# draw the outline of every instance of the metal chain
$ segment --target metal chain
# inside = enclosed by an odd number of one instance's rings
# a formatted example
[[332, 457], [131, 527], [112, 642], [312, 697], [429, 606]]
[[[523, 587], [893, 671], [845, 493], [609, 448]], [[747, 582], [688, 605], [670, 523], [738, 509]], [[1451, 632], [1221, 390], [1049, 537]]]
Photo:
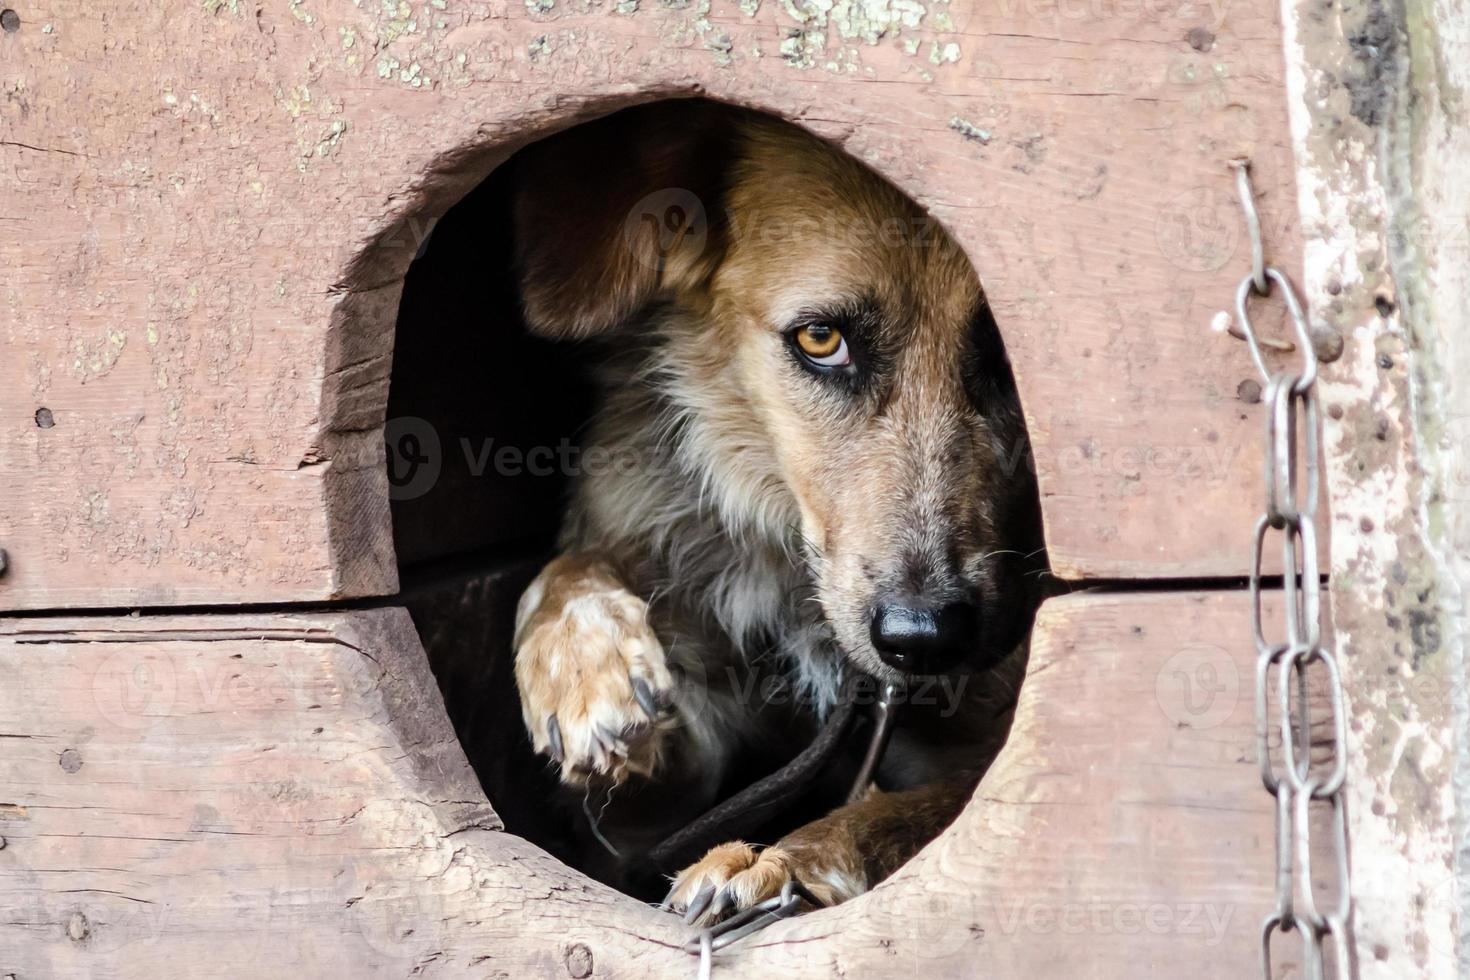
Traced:
[[[1232, 162], [1251, 240], [1252, 268], [1239, 284], [1236, 297], [1237, 321], [1266, 385], [1265, 509], [1254, 530], [1250, 587], [1253, 638], [1258, 653], [1255, 677], [1256, 747], [1263, 784], [1276, 800], [1275, 905], [1262, 926], [1261, 966], [1265, 980], [1272, 980], [1271, 941], [1275, 933], [1297, 930], [1301, 937], [1306, 978], [1324, 979], [1323, 942], [1331, 938], [1335, 976], [1351, 976], [1348, 933], [1351, 904], [1344, 800], [1346, 721], [1339, 671], [1334, 653], [1323, 641], [1316, 519], [1321, 487], [1316, 359], [1306, 315], [1287, 274], [1266, 264], [1247, 161]], [[1271, 374], [1249, 317], [1248, 303], [1252, 294], [1267, 298], [1278, 290], [1288, 309], [1301, 355], [1300, 368]], [[1312, 803], [1330, 807], [1336, 895], [1330, 902], [1320, 902], [1312, 887]], [[1262, 582], [1265, 551], [1273, 531], [1281, 536], [1285, 637], [1268, 637], [1263, 615]], [[1331, 714], [1315, 758], [1308, 674], [1315, 669], [1324, 677]], [[1279, 768], [1270, 755], [1273, 672], [1281, 759]]]
[[[785, 882], [779, 894], [748, 908], [725, 920], [704, 928], [686, 944], [685, 951], [699, 955], [698, 976], [700, 980], [710, 980], [714, 953], [776, 922], [800, 914], [803, 903], [814, 909], [825, 906], [802, 881], [791, 879]], [[904, 686], [896, 681], [882, 684], [874, 705], [873, 728], [867, 750], [847, 799], [850, 804], [861, 798], [873, 780], [891, 737], [896, 713], [905, 693]]]

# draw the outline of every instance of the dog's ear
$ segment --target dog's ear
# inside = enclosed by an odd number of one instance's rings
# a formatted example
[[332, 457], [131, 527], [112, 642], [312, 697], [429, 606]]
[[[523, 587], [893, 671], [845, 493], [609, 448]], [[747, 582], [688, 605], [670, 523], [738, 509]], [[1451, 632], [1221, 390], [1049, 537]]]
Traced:
[[517, 266], [526, 321], [532, 331], [555, 338], [583, 338], [622, 323], [661, 292], [693, 288], [709, 277], [723, 245], [723, 183], [733, 154], [735, 125], [731, 113], [711, 103], [673, 102], [630, 109], [558, 134], [523, 150], [515, 159], [513, 216]]

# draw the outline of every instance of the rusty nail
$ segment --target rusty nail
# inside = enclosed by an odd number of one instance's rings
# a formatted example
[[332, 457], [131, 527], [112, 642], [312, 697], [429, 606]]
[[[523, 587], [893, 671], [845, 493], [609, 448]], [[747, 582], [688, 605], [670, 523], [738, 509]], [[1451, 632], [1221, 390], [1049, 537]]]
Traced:
[[1332, 363], [1341, 357], [1344, 347], [1344, 342], [1341, 333], [1334, 328], [1323, 324], [1317, 324], [1312, 327], [1310, 335], [1315, 354], [1320, 363]]

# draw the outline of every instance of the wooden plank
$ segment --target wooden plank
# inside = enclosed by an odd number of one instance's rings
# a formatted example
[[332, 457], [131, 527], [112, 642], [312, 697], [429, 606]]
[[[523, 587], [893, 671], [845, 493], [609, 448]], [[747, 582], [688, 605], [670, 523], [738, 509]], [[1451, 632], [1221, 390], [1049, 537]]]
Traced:
[[306, 616], [208, 617], [12, 622], [0, 647], [5, 666], [3, 763], [0, 768], [0, 832], [6, 839], [0, 883], [0, 971], [25, 976], [238, 976], [245, 971], [302, 977], [433, 975], [556, 976], [575, 939], [628, 966], [676, 956], [636, 933], [655, 913], [571, 873], [529, 845], [502, 832], [454, 738], [406, 613], [401, 610]]
[[[0, 624], [0, 837], [1, 975], [238, 977], [240, 971], [295, 976], [683, 976], [693, 971], [677, 921], [590, 882], [501, 830], [463, 760], [403, 610], [314, 614], [9, 620]], [[1241, 977], [1254, 962], [1257, 927], [1271, 896], [1271, 809], [1255, 770], [1244, 596], [1232, 594], [1074, 595], [1045, 604], [1012, 740], [957, 823], [892, 880], [856, 902], [778, 926], [720, 957], [729, 975], [892, 975], [922, 970], [925, 976]]]
[[684, 4], [463, 2], [399, 8], [324, 0], [288, 4], [217, 0], [180, 7], [116, 0], [104, 15], [80, 0], [21, 5], [19, 30], [1, 35], [0, 263], [6, 270], [0, 313], [0, 541], [13, 563], [0, 584], [0, 608], [22, 609], [267, 601], [388, 593], [394, 586], [380, 436], [397, 298], [405, 268], [429, 226], [519, 141], [651, 96], [701, 93], [782, 113], [840, 142], [939, 214], [975, 260], [1017, 364], [1034, 440], [1054, 564], [1064, 576], [1138, 577], [1241, 574], [1246, 564], [1238, 530], [1249, 522], [1259, 409], [1236, 398], [1252, 371], [1240, 345], [1205, 333], [1212, 315], [1228, 304], [1245, 259], [1226, 160], [1252, 157], [1273, 261], [1296, 268], [1293, 174], [1285, 119], [1277, 5], [1085, 5], [925, 0], [903, 5]]
[[1042, 610], [1012, 738], [957, 823], [889, 882], [847, 906], [763, 935], [750, 960], [774, 968], [796, 960], [807, 974], [1035, 977], [1238, 977], [1250, 975], [1259, 959], [1259, 924], [1271, 904], [1273, 807], [1258, 778], [1252, 741], [1252, 665], [1243, 595], [1174, 593], [1147, 595], [1081, 595], [1049, 601]]

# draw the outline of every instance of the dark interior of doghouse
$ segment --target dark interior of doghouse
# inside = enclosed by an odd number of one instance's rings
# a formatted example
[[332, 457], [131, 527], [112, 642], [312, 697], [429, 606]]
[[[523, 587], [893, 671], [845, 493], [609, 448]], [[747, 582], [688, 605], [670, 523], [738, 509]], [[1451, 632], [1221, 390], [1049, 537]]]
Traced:
[[[567, 492], [567, 476], [556, 466], [527, 466], [521, 453], [575, 439], [592, 406], [582, 349], [537, 339], [524, 328], [513, 270], [506, 168], [499, 168], [444, 214], [427, 216], [412, 227], [421, 243], [405, 279], [397, 326], [386, 431], [394, 540], [404, 595], [466, 754], [508, 829], [567, 859], [575, 852], [575, 827], [564, 807], [546, 805], [557, 789], [555, 771], [533, 753], [523, 726], [512, 668], [511, 646], [515, 606], [521, 592], [550, 554]], [[425, 478], [414, 467], [429, 468]]]
[[[463, 748], [508, 831], [528, 839], [571, 865], [645, 900], [658, 897], [666, 882], [632, 874], [596, 847], [590, 814], [604, 801], [559, 789], [555, 766], [534, 754], [524, 728], [513, 672], [512, 635], [516, 602], [552, 551], [571, 482], [557, 456], [558, 447], [575, 446], [594, 408], [593, 368], [597, 349], [535, 338], [525, 329], [514, 272], [509, 172], [503, 165], [443, 215], [421, 220], [414, 230], [423, 240], [406, 276], [397, 326], [386, 430], [394, 537], [405, 603], [413, 617]], [[825, 789], [786, 809], [767, 829], [770, 840], [827, 810], [853, 780], [865, 744], [859, 739], [824, 775]], [[762, 769], [739, 771], [729, 791], [781, 767], [782, 760], [761, 760]], [[417, 471], [426, 465], [433, 475], [425, 480]]]
[[[416, 226], [423, 243], [407, 274], [397, 327], [387, 426], [393, 528], [404, 600], [415, 622], [463, 748], [506, 828], [603, 880], [648, 899], [653, 895], [591, 839], [587, 809], [601, 806], [601, 797], [587, 800], [558, 786], [555, 768], [533, 752], [524, 728], [512, 668], [512, 636], [515, 607], [522, 591], [551, 554], [570, 482], [558, 460], [558, 447], [575, 446], [593, 405], [589, 361], [596, 349], [541, 340], [525, 330], [513, 270], [506, 167], [501, 167], [439, 219]], [[758, 770], [735, 774], [731, 789], [763, 774]], [[786, 825], [815, 814], [796, 809], [782, 820]]]

